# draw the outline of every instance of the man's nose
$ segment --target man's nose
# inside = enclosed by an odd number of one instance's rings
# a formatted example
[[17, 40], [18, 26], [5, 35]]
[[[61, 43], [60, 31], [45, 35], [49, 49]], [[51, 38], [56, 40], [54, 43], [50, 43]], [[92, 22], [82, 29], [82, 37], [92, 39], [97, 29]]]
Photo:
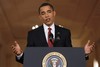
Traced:
[[49, 17], [48, 13], [46, 13], [45, 16], [47, 19]]

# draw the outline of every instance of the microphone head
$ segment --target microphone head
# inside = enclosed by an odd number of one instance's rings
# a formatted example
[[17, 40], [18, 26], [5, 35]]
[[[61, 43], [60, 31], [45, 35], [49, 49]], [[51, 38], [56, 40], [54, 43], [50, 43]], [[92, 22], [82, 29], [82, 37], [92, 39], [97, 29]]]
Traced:
[[53, 38], [53, 36], [52, 32], [49, 36], [49, 39], [52, 40]]
[[51, 34], [53, 33], [49, 34], [49, 38], [52, 44], [53, 44], [53, 34]]

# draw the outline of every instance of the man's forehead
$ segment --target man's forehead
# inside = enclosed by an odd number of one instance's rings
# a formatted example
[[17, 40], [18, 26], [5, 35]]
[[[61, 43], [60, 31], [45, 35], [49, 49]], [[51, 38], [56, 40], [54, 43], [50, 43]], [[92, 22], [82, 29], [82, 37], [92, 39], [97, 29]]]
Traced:
[[48, 5], [46, 6], [44, 6], [40, 8], [40, 11], [51, 10], [53, 9]]

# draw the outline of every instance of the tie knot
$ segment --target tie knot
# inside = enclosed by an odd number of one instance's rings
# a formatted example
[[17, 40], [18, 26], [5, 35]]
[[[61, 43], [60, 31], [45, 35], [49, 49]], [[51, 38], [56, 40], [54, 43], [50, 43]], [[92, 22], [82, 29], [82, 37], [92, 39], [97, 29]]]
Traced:
[[47, 29], [50, 31], [53, 29], [49, 28]]

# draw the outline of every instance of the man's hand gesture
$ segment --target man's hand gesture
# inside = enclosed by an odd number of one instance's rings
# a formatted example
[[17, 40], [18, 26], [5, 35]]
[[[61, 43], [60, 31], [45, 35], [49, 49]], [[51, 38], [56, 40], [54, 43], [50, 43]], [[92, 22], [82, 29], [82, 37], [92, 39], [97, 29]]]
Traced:
[[17, 41], [13, 42], [16, 43], [11, 46], [11, 47], [13, 51], [14, 54], [18, 56], [19, 55], [23, 52], [22, 51]]
[[94, 43], [95, 44], [94, 42], [92, 43], [91, 44], [89, 39], [84, 48], [85, 52], [85, 54], [89, 54], [93, 52], [95, 47]]

